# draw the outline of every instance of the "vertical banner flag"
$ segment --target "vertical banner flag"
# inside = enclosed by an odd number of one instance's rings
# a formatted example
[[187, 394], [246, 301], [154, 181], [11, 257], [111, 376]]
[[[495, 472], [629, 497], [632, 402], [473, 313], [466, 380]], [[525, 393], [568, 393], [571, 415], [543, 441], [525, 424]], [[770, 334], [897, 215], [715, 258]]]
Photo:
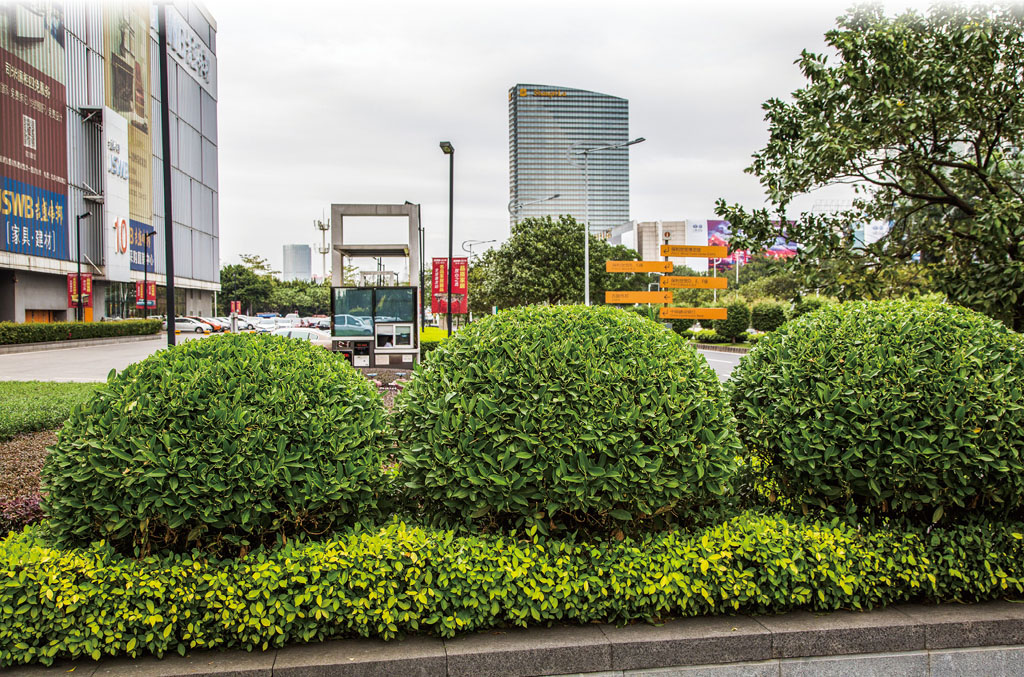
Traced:
[[0, 9], [0, 217], [4, 235], [0, 239], [0, 250], [22, 254], [67, 260], [69, 254], [67, 200], [67, 160], [64, 27], [63, 3], [44, 1], [4, 4]]
[[[432, 261], [431, 312], [437, 314], [448, 314], [448, 295], [447, 286], [448, 282], [447, 267], [448, 258], [444, 257], [435, 257]], [[468, 259], [464, 257], [452, 258], [452, 314], [464, 314], [468, 312]]]
[[[78, 300], [78, 273], [67, 274], [68, 308], [77, 308]], [[89, 308], [93, 308], [92, 293], [92, 273], [81, 273], [82, 293], [82, 305]]]
[[131, 282], [131, 270], [132, 254], [130, 250], [131, 233], [129, 227], [130, 216], [129, 209], [130, 181], [128, 123], [126, 118], [109, 107], [104, 107], [102, 142], [105, 161], [103, 168], [104, 196], [104, 213], [103, 236], [105, 273], [108, 280], [124, 282]]
[[156, 306], [156, 285], [155, 281], [146, 281], [146, 285], [147, 289], [144, 289], [144, 285], [143, 281], [136, 281], [136, 307], [140, 308], [144, 306], [148, 308], [152, 308]]

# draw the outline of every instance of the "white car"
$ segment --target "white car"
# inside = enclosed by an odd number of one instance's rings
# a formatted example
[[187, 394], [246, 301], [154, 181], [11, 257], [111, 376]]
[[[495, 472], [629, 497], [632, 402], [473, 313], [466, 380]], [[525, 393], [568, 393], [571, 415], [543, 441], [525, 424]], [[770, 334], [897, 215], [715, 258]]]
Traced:
[[[213, 329], [210, 325], [191, 318], [178, 317], [174, 320], [176, 332], [212, 333]], [[165, 319], [163, 323], [163, 329], [167, 331], [167, 323]]]
[[328, 349], [332, 347], [331, 335], [327, 332], [311, 328], [280, 328], [270, 333], [273, 335], [283, 336], [295, 339], [305, 340]]

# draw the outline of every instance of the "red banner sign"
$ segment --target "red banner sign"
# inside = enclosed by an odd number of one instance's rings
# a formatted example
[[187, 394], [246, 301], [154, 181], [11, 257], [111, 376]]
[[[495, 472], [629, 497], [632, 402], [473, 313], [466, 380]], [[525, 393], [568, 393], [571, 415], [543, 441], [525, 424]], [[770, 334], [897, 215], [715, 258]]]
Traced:
[[230, 313], [241, 314], [241, 301], [230, 301]]
[[[464, 257], [452, 258], [452, 314], [468, 314], [468, 258]], [[437, 257], [432, 260], [432, 277], [431, 312], [437, 314], [448, 314], [448, 284], [447, 265], [448, 259], [444, 257]]]
[[[93, 308], [92, 289], [92, 273], [82, 273], [81, 278], [83, 294], [82, 295], [82, 305], [89, 308]], [[78, 274], [74, 273], [67, 276], [68, 308], [72, 308], [77, 307], [78, 301]]]
[[156, 281], [148, 281], [145, 286], [149, 288], [145, 290], [143, 281], [136, 281], [136, 307], [143, 307], [152, 308], [156, 306]]

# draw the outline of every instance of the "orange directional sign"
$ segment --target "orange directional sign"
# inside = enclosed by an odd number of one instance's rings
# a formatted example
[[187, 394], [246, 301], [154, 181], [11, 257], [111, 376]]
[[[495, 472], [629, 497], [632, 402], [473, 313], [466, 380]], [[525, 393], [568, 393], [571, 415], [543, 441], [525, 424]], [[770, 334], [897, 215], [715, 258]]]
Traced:
[[665, 289], [685, 288], [700, 289], [727, 289], [727, 279], [724, 277], [700, 277], [662, 276], [659, 281], [661, 287]]
[[605, 302], [611, 304], [648, 303], [672, 303], [672, 293], [665, 291], [621, 291], [617, 292], [613, 291], [605, 291]]
[[683, 319], [706, 320], [723, 320], [727, 318], [727, 308], [660, 308], [660, 317], [663, 319]]
[[676, 245], [661, 245], [660, 251], [662, 256], [687, 257], [725, 258], [729, 255], [727, 246], [698, 246]]
[[671, 273], [673, 270], [673, 263], [666, 261], [606, 261], [606, 272], [628, 273], [633, 272], [652, 272]]

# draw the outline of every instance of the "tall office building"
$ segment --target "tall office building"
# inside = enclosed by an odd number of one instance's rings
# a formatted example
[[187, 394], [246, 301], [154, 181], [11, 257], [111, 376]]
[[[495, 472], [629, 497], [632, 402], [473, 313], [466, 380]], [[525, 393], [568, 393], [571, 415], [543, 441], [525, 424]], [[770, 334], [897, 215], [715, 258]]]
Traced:
[[284, 282], [297, 281], [308, 282], [312, 281], [311, 254], [311, 246], [304, 244], [283, 245], [283, 263], [282, 278]]
[[[596, 92], [545, 85], [518, 84], [509, 90], [510, 210], [513, 221], [532, 216], [570, 214], [582, 222], [586, 213], [584, 165], [584, 155], [572, 154], [574, 150], [626, 143], [628, 139], [628, 100]], [[629, 220], [629, 148], [590, 152], [587, 170], [589, 177], [589, 219], [592, 232], [604, 234]], [[539, 202], [557, 193], [559, 198]]]
[[[200, 0], [181, 0], [167, 5], [168, 120], [162, 120], [157, 3], [86, 0], [0, 0], [0, 228], [0, 321], [41, 322], [76, 319], [79, 265], [83, 274], [82, 317], [87, 321], [165, 312], [165, 228], [173, 227], [175, 306], [180, 314], [212, 314], [214, 295], [219, 289], [218, 167], [216, 22]], [[173, 224], [165, 223], [162, 128], [169, 129]], [[144, 279], [158, 289], [141, 294]]]

